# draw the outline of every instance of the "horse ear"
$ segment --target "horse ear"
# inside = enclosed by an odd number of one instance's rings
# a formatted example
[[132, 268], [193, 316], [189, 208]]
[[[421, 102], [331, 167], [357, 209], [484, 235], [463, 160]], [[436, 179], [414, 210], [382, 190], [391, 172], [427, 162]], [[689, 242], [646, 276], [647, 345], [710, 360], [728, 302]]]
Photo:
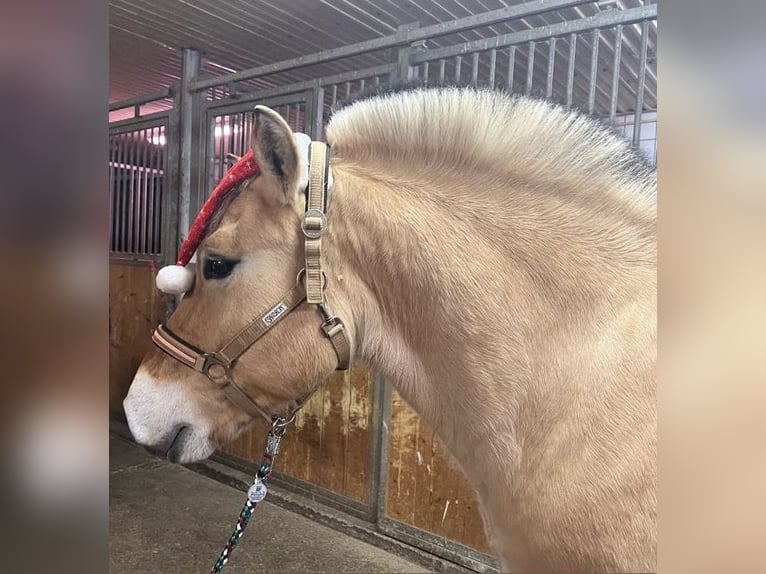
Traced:
[[292, 203], [297, 197], [302, 177], [299, 157], [299, 151], [296, 145], [293, 132], [280, 114], [268, 107], [259, 105], [254, 108], [254, 124], [251, 144], [256, 161], [264, 176], [271, 179], [278, 191], [274, 199], [282, 204]]

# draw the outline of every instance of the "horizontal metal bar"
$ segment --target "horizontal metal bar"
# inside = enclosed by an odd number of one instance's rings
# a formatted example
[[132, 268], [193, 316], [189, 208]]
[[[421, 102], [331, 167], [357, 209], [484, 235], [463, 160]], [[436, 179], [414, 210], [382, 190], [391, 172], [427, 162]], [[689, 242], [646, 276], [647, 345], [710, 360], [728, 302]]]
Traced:
[[495, 558], [462, 544], [450, 540], [414, 526], [386, 517], [379, 520], [378, 527], [382, 533], [438, 556], [445, 558], [474, 571], [487, 574], [499, 572], [499, 564]]
[[[300, 495], [328, 506], [365, 520], [372, 521], [372, 509], [369, 503], [364, 503], [328, 489], [288, 475], [275, 470], [270, 480], [276, 485]], [[217, 449], [210, 458], [210, 459], [254, 476], [260, 464], [248, 459]]]
[[395, 34], [381, 38], [360, 42], [321, 52], [261, 66], [238, 72], [199, 80], [190, 86], [192, 91], [199, 91], [233, 82], [239, 82], [288, 70], [293, 70], [308, 66], [393, 47], [406, 45], [418, 40], [427, 39], [454, 33], [482, 26], [488, 26], [509, 20], [523, 18], [569, 7], [588, 3], [587, 0], [535, 0], [521, 4], [506, 7], [488, 12], [422, 28], [403, 28]]
[[249, 92], [244, 98], [241, 96], [235, 99], [229, 98], [221, 100], [209, 101], [204, 106], [207, 112], [211, 118], [231, 114], [239, 114], [245, 112], [253, 111], [255, 101], [273, 108], [284, 105], [300, 103], [305, 103], [307, 100], [307, 91], [305, 90], [281, 96], [271, 96], [261, 97], [262, 92], [252, 92], [253, 98]]
[[131, 265], [146, 266], [151, 267], [153, 262], [156, 266], [156, 264], [160, 262], [162, 256], [159, 254], [133, 254], [125, 252], [117, 252], [109, 250], [109, 263]]
[[615, 26], [619, 24], [627, 25], [657, 19], [657, 5], [653, 4], [625, 10], [612, 10], [604, 12], [585, 18], [563, 22], [556, 24], [479, 40], [432, 50], [416, 52], [412, 58], [412, 65], [428, 60], [453, 57], [470, 53], [540, 40], [547, 40], [552, 37], [561, 36]]
[[239, 94], [236, 98], [229, 98], [221, 100], [208, 101], [205, 105], [208, 109], [213, 109], [219, 106], [226, 106], [236, 102], [252, 102], [289, 94], [301, 92], [318, 87], [350, 82], [361, 79], [390, 73], [397, 68], [396, 64], [390, 63], [360, 70], [345, 72], [321, 78], [309, 80], [272, 88]]
[[166, 99], [171, 97], [171, 88], [167, 88], [160, 92], [134, 97], [109, 104], [109, 112], [113, 111], [142, 105], [158, 100]]
[[169, 110], [146, 115], [139, 118], [131, 118], [109, 123], [109, 135], [114, 135], [155, 127], [166, 126], [168, 122], [170, 114]]

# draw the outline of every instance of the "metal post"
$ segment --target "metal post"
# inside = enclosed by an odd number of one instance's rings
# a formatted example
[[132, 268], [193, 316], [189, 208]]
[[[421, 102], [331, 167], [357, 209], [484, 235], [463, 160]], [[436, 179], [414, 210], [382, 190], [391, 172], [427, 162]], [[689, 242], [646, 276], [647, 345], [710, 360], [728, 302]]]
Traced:
[[180, 246], [189, 230], [191, 213], [192, 164], [194, 105], [194, 100], [190, 87], [197, 80], [201, 65], [201, 53], [197, 50], [184, 47], [182, 55], [182, 72], [179, 92], [180, 100], [179, 135], [179, 160], [178, 217], [177, 240], [176, 249]]
[[[396, 54], [397, 68], [390, 76], [389, 80], [391, 84], [410, 81], [414, 78], [414, 70], [410, 63], [412, 51], [412, 46], [408, 45], [398, 48]], [[398, 27], [396, 35], [405, 38], [411, 30], [419, 28], [419, 23], [410, 23]]]
[[324, 122], [324, 108], [325, 92], [324, 88], [319, 86], [317, 81], [317, 86], [313, 88], [310, 100], [310, 104], [307, 106], [308, 116], [306, 119], [306, 127], [309, 134], [312, 139], [318, 141], [322, 141]]
[[388, 454], [391, 399], [391, 386], [381, 375], [374, 376], [371, 429], [370, 438], [371, 443], [370, 454], [370, 487], [369, 498], [372, 517], [376, 525], [380, 530], [381, 521], [385, 519], [386, 513], [386, 501], [388, 466]]

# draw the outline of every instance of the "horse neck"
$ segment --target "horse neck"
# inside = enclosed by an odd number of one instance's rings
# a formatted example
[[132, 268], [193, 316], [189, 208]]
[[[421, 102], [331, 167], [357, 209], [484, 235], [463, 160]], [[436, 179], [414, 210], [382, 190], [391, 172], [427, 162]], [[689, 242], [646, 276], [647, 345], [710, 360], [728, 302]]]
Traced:
[[587, 238], [557, 212], [519, 192], [498, 181], [391, 182], [336, 168], [329, 255], [344, 270], [341, 286], [356, 328], [356, 344], [360, 357], [385, 376], [452, 450], [469, 452], [488, 431], [518, 438], [519, 416], [530, 384], [527, 345], [560, 322], [563, 314], [574, 315], [573, 309], [584, 309], [602, 299], [605, 289], [617, 297], [628, 266], [651, 259], [651, 246], [644, 248], [647, 221], [629, 223], [609, 219], [589, 221]]

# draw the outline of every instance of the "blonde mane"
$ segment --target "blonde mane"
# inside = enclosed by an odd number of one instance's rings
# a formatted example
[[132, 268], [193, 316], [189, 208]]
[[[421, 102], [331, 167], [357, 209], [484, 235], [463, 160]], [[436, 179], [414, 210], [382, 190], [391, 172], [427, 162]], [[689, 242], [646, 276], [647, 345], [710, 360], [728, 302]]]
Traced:
[[593, 118], [543, 101], [486, 90], [458, 88], [422, 88], [377, 96], [355, 102], [335, 113], [327, 129], [327, 138], [337, 162], [363, 169], [369, 177], [371, 168], [381, 178], [402, 177], [401, 172], [409, 170], [435, 181], [487, 177], [548, 184], [602, 194], [605, 188], [614, 190], [630, 203], [641, 203], [643, 208], [651, 209], [656, 200], [656, 177], [626, 142]]

